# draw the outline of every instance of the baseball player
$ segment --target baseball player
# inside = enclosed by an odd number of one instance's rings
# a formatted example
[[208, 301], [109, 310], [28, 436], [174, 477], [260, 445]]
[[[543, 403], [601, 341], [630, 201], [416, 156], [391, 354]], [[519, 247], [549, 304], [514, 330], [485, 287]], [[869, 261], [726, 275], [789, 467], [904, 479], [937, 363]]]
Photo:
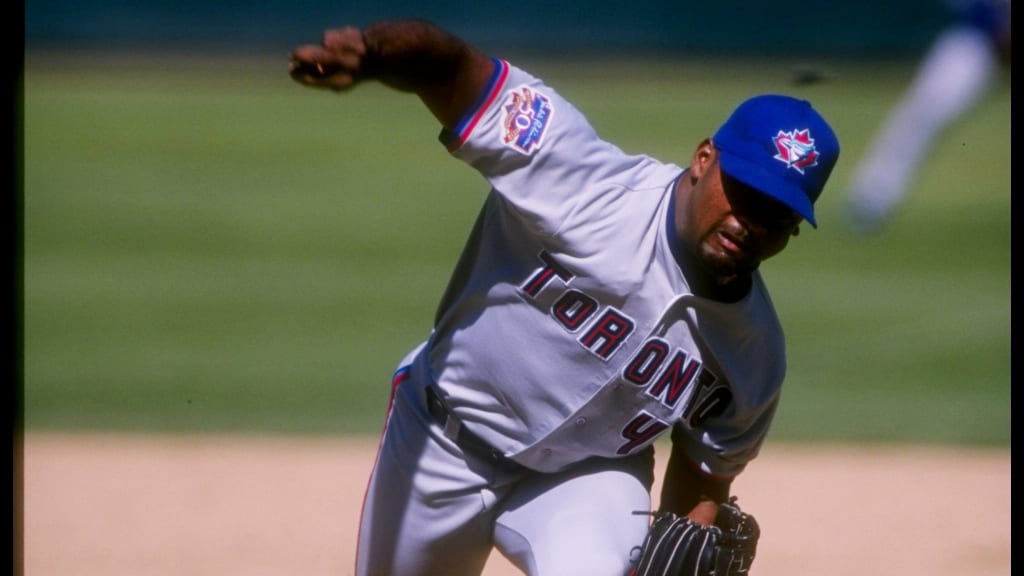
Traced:
[[905, 92], [894, 106], [867, 146], [865, 154], [854, 169], [846, 196], [851, 227], [858, 233], [870, 233], [879, 230], [906, 198], [931, 150], [948, 126], [971, 111], [994, 86], [1001, 66], [1009, 67], [1011, 38], [1010, 0], [946, 0], [955, 19], [934, 40]]
[[320, 44], [299, 46], [290, 54], [290, 76], [303, 85], [342, 92], [368, 79], [417, 95], [441, 124], [440, 140], [452, 155], [476, 169], [487, 184], [481, 211], [438, 307], [431, 333], [397, 365], [385, 429], [361, 513], [356, 575], [479, 575], [494, 546], [528, 575], [626, 574], [648, 527], [653, 479], [653, 441], [670, 433], [672, 445], [660, 504], [703, 524], [711, 523], [733, 480], [759, 451], [775, 411], [786, 367], [783, 333], [758, 266], [784, 248], [805, 221], [816, 227], [814, 205], [837, 159], [840, 146], [830, 126], [807, 102], [781, 95], [762, 95], [743, 102], [713, 136], [699, 140], [686, 168], [625, 152], [602, 139], [578, 110], [544, 81], [502, 59], [489, 56], [426, 21], [385, 21], [363, 28], [328, 29]]

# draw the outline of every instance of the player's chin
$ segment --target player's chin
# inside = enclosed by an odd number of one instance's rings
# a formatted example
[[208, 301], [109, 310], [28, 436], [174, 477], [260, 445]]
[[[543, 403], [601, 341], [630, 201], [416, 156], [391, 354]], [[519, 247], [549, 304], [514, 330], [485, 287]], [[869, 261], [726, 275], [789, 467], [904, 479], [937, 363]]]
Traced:
[[723, 254], [704, 251], [701, 255], [700, 261], [701, 269], [706, 273], [716, 279], [721, 279], [735, 276], [737, 269], [734, 261]]
[[758, 262], [742, 248], [735, 244], [711, 241], [704, 244], [701, 254], [706, 269], [714, 271], [723, 276], [732, 276], [748, 272], [757, 267]]
[[706, 250], [701, 254], [702, 268], [715, 278], [719, 284], [723, 284], [732, 279], [748, 276], [759, 267], [759, 262], [744, 255], [726, 250]]

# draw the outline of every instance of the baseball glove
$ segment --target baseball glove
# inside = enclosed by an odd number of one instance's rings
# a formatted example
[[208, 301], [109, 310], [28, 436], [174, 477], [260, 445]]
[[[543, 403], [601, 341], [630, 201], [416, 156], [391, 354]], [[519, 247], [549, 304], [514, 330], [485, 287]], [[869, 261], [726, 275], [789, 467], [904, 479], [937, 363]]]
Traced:
[[634, 568], [629, 576], [728, 576], [747, 575], [753, 561], [760, 530], [756, 521], [752, 516], [741, 511], [734, 496], [727, 502], [720, 504], [714, 525], [705, 526], [671, 512], [663, 511], [654, 513], [650, 529], [643, 543]]

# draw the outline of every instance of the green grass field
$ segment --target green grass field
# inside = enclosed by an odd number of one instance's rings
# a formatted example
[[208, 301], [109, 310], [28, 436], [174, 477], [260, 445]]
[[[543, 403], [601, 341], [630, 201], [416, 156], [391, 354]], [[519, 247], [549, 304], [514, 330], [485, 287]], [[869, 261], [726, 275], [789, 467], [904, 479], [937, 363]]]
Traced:
[[[343, 96], [300, 88], [287, 78], [285, 59], [111, 58], [60, 59], [29, 54], [24, 73], [24, 412], [26, 429], [369, 434], [379, 432], [394, 362], [423, 336], [485, 191], [482, 178], [447, 154], [436, 140], [438, 126], [415, 98], [369, 84]], [[912, 63], [825, 62], [830, 81], [802, 87], [790, 83], [793, 62], [553, 62], [529, 63], [533, 69], [577, 103], [603, 135], [626, 149], [685, 164], [699, 138], [710, 134], [738, 102], [755, 92], [786, 92], [808, 98], [833, 121], [844, 151], [818, 208], [820, 229], [805, 228], [789, 250], [763, 267], [790, 342], [790, 372], [772, 438], [785, 440], [967, 443], [1008, 445], [1010, 438], [1010, 100], [1008, 77], [976, 111], [948, 131], [905, 205], [881, 234], [863, 239], [845, 229], [839, 196], [868, 138], [913, 72]]]

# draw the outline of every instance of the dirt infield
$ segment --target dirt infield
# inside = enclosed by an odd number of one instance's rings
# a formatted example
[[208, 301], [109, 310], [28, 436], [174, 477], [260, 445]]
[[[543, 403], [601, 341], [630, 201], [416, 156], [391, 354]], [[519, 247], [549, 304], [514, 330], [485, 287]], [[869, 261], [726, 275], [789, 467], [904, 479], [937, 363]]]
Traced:
[[[30, 435], [25, 439], [23, 464], [24, 572], [28, 576], [60, 575], [205, 576], [245, 575], [306, 576], [352, 574], [356, 522], [375, 444], [364, 440], [317, 439], [83, 436]], [[805, 447], [770, 444], [733, 487], [744, 508], [758, 517], [763, 531], [754, 576], [861, 576], [868, 575], [989, 576], [1010, 574], [1010, 450], [979, 451], [896, 447]], [[519, 574], [495, 554], [484, 573], [488, 576]]]

